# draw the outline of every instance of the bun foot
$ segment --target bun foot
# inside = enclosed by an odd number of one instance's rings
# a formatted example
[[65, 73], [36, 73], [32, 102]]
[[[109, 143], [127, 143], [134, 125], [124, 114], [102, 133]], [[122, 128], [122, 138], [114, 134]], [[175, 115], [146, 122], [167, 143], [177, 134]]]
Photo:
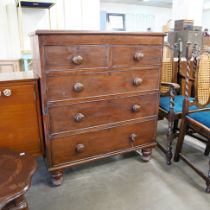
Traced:
[[146, 162], [147, 162], [151, 159], [152, 149], [150, 148], [146, 148], [142, 149], [142, 160]]
[[152, 149], [150, 148], [146, 148], [142, 149], [140, 152], [140, 150], [136, 150], [136, 151], [140, 156], [143, 161], [146, 162], [150, 161], [152, 152]]
[[60, 170], [59, 171], [55, 171], [51, 172], [51, 179], [53, 186], [60, 186], [63, 182], [63, 176], [64, 172]]

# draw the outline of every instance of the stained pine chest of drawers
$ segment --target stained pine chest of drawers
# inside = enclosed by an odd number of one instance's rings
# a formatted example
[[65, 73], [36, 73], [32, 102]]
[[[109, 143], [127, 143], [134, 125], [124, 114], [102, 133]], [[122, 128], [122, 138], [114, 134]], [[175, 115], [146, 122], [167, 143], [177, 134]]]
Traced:
[[37, 31], [31, 36], [33, 47], [34, 64], [33, 69], [40, 78], [40, 84], [43, 122], [44, 124], [46, 157], [49, 169], [52, 174], [52, 179], [54, 184], [60, 184], [63, 176], [63, 172], [64, 168], [72, 166], [113, 155], [141, 149], [144, 158], [148, 158], [151, 154], [151, 150], [156, 144], [156, 134], [157, 118], [159, 99], [159, 81], [162, 55], [163, 37], [163, 33], [109, 33], [73, 31]]

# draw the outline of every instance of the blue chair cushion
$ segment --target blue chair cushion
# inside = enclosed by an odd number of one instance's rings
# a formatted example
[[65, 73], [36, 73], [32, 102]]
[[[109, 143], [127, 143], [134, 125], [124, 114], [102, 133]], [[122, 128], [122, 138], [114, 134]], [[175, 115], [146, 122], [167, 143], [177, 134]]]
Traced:
[[[176, 97], [175, 95], [174, 102], [174, 112], [177, 113], [181, 113], [182, 111], [183, 101], [185, 97], [181, 95], [177, 95]], [[160, 97], [160, 107], [167, 112], [169, 112], [170, 108], [170, 97], [168, 96], [163, 96], [165, 97]], [[190, 109], [196, 109], [196, 106], [191, 106]], [[190, 101], [191, 101], [194, 99], [190, 97]]]
[[191, 118], [196, 121], [204, 125], [209, 128], [210, 128], [210, 111], [204, 111], [202, 112], [198, 112], [192, 113], [187, 116], [189, 118]]

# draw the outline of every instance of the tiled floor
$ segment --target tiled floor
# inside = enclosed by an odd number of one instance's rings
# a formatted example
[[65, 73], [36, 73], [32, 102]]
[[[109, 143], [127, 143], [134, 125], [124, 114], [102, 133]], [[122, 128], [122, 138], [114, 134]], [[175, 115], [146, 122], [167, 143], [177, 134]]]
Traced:
[[[203, 180], [192, 171], [186, 164], [181, 161], [177, 163], [173, 162], [172, 166], [166, 166], [164, 156], [158, 149], [155, 148], [151, 161], [147, 163], [142, 162], [140, 158], [136, 153], [132, 153], [122, 156], [117, 156], [98, 161], [69, 169], [65, 171], [64, 184], [59, 187], [54, 187], [50, 186], [48, 174], [43, 160], [39, 158], [39, 168], [33, 179], [32, 186], [27, 194], [27, 199], [31, 210], [210, 210], [210, 194], [206, 194], [204, 191], [205, 184]], [[196, 149], [185, 145], [185, 150], [189, 157], [195, 161], [207, 174], [208, 168], [208, 158], [202, 155], [201, 147], [196, 145]], [[166, 132], [166, 123], [160, 122], [158, 128], [158, 139], [161, 140], [165, 139], [164, 133]]]

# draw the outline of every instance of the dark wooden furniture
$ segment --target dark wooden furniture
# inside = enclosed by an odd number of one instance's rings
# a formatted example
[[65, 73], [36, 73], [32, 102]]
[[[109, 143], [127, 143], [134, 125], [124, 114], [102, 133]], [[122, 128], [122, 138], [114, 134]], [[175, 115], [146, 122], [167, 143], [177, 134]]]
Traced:
[[[184, 140], [185, 134], [186, 136], [188, 130], [191, 129], [206, 138], [208, 142], [205, 153], [207, 155], [209, 155], [210, 141], [210, 53], [204, 50], [199, 57], [198, 61], [199, 65], [196, 71], [196, 83], [195, 88], [196, 86], [195, 96], [194, 100], [190, 99], [187, 90], [189, 81], [190, 63], [189, 58], [187, 64], [187, 74], [186, 87], [184, 103], [183, 108], [183, 113], [181, 125], [181, 129], [176, 148], [174, 160], [177, 162], [180, 158], [186, 162], [192, 169], [206, 181], [206, 192], [210, 193], [210, 159], [209, 162], [209, 170], [207, 176], [191, 162], [182, 152], [182, 148]], [[195, 108], [196, 105], [196, 110]]]
[[[166, 118], [168, 122], [168, 127], [166, 135], [166, 139], [167, 141], [166, 146], [158, 142], [158, 147], [165, 153], [166, 157], [166, 161], [169, 166], [171, 164], [172, 154], [172, 142], [175, 136], [176, 128], [181, 115], [180, 111], [178, 109], [182, 110], [182, 105], [181, 107], [179, 103], [181, 103], [184, 97], [180, 96], [182, 95], [176, 95], [179, 90], [180, 86], [176, 83], [177, 81], [177, 73], [179, 73], [179, 68], [178, 70], [174, 68], [174, 49], [169, 46], [167, 43], [164, 45], [163, 52], [162, 68], [161, 75], [160, 100], [159, 115], [159, 119], [161, 119]], [[180, 67], [180, 52], [179, 50], [178, 59], [178, 67]]]
[[15, 152], [5, 149], [0, 148], [0, 209], [3, 210], [28, 210], [28, 205], [25, 199], [24, 195], [25, 193], [29, 188], [31, 184], [31, 178], [35, 171], [37, 167], [37, 164], [34, 158], [24, 153], [21, 153]]
[[117, 154], [128, 152], [135, 150], [142, 149], [143, 157], [148, 160], [151, 154], [151, 150], [156, 144], [156, 137], [157, 119], [159, 99], [159, 78], [161, 65], [163, 38], [163, 33], [109, 33], [73, 31], [37, 31], [32, 37], [34, 60], [34, 69], [41, 79], [42, 114], [44, 125], [45, 138], [47, 161], [49, 170], [52, 174], [52, 180], [55, 185], [61, 184], [64, 168]]
[[[167, 131], [166, 136], [167, 141], [166, 146], [158, 142], [158, 147], [165, 153], [166, 157], [166, 161], [169, 166], [173, 155], [172, 152], [172, 144], [173, 140], [177, 137], [178, 133], [178, 127], [179, 121], [182, 116], [182, 109], [184, 98], [182, 94], [182, 88], [185, 83], [186, 76], [186, 72], [182, 69], [183, 65], [180, 58], [181, 51], [180, 46], [180, 42], [175, 46], [178, 53], [178, 59], [177, 63], [174, 63], [174, 49], [167, 44], [166, 43], [164, 47], [163, 60], [161, 75], [161, 84], [160, 93], [161, 91], [160, 100], [159, 115], [159, 119], [163, 119], [163, 118], [167, 119], [168, 123], [168, 127]], [[194, 72], [197, 64], [197, 54], [194, 52], [197, 52], [197, 45], [193, 45], [193, 62], [191, 63], [193, 71]], [[189, 77], [189, 87], [187, 91], [193, 94], [194, 86], [194, 73]]]
[[37, 79], [33, 76], [33, 72], [23, 73], [25, 72], [12, 72], [10, 73], [0, 73], [0, 108], [1, 112], [0, 117], [0, 148], [6, 148], [17, 151], [22, 152], [28, 152], [34, 155], [42, 154], [42, 130], [40, 114], [39, 93], [38, 95]]

